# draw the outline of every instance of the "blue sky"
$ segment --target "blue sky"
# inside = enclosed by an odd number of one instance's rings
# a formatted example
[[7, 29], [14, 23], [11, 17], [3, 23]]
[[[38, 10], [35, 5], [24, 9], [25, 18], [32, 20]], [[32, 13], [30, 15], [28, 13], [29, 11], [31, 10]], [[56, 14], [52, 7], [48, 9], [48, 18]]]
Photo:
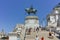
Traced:
[[26, 15], [25, 8], [27, 8], [31, 6], [32, 4], [34, 8], [38, 10], [37, 13], [38, 18], [39, 16], [40, 24], [41, 24], [44, 17], [45, 20], [44, 21], [46, 22], [46, 18], [47, 14], [49, 14], [52, 10], [54, 7], [55, 6], [60, 2], [60, 0], [0, 0], [0, 32], [3, 28], [5, 31], [5, 32], [9, 32], [13, 30], [16, 25], [17, 24], [18, 24], [22, 23], [23, 25], [24, 21]]

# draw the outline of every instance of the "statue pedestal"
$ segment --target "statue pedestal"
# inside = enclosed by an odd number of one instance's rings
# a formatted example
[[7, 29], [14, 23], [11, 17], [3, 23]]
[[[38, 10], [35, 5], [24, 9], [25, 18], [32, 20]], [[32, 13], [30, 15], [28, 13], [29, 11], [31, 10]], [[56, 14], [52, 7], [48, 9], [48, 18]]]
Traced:
[[32, 28], [33, 29], [39, 27], [39, 20], [37, 16], [27, 16], [25, 19], [25, 28], [27, 29]]

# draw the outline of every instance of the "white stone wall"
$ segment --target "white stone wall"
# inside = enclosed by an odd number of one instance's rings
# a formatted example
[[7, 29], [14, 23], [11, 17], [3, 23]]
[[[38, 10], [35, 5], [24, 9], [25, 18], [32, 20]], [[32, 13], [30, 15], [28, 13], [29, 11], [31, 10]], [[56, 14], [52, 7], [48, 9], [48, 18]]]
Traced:
[[39, 20], [33, 19], [28, 19], [30, 20], [25, 20], [25, 26], [26, 28], [30, 28], [39, 27]]
[[17, 32], [10, 32], [9, 35], [9, 40], [17, 40]]
[[11, 35], [10, 37], [9, 35], [9, 40], [17, 40], [17, 36], [15, 36]]
[[48, 22], [48, 27], [57, 27], [57, 22], [53, 23]]
[[56, 30], [60, 30], [60, 27], [57, 27]]

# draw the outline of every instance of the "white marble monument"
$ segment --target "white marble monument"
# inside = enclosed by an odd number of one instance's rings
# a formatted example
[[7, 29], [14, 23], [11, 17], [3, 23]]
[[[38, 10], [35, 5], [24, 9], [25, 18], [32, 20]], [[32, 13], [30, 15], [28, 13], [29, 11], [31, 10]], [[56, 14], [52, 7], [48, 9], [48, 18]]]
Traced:
[[48, 23], [48, 27], [59, 27], [60, 25], [60, 2], [58, 5], [54, 7], [52, 12], [50, 13], [52, 14], [48, 14], [47, 19]]
[[29, 7], [31, 8], [27, 8], [26, 11], [28, 14], [29, 15], [25, 17], [25, 28], [29, 28], [27, 29], [31, 28], [35, 28], [39, 27], [39, 20], [37, 15], [36, 17], [36, 14], [37, 10], [35, 9], [32, 8], [34, 7]]

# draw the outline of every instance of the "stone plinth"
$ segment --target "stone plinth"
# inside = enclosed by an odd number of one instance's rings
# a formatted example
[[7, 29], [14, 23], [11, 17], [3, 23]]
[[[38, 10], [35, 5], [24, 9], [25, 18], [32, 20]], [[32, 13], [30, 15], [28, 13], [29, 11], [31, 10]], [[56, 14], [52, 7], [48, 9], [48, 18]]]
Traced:
[[28, 28], [35, 28], [39, 27], [39, 20], [37, 16], [27, 16], [25, 19], [25, 27]]

